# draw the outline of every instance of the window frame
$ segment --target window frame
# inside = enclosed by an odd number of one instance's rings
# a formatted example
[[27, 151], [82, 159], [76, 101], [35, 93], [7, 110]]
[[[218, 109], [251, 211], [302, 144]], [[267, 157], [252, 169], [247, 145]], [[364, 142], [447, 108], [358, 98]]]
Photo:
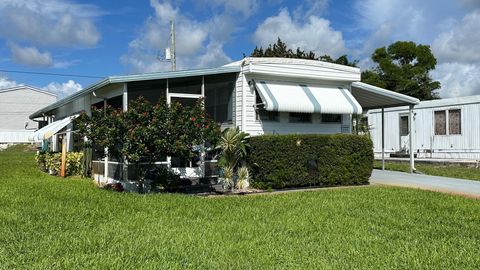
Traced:
[[[454, 108], [450, 108], [439, 110], [434, 110], [433, 113], [433, 126], [434, 136], [461, 136], [462, 134], [462, 110], [461, 108], [453, 107]], [[460, 117], [459, 116], [459, 121], [460, 129], [459, 127], [460, 132], [458, 133], [451, 133], [450, 130], [450, 111], [459, 111]], [[435, 114], [438, 112], [443, 112], [445, 116], [445, 133], [443, 134], [437, 134], [436, 129], [436, 119]]]
[[[400, 136], [408, 136], [410, 132], [409, 128], [409, 124], [410, 118], [408, 114], [400, 114], [399, 117], [399, 126]], [[402, 117], [407, 119], [406, 126], [406, 132], [402, 132], [405, 131], [405, 127], [403, 127]]]
[[[462, 135], [462, 112], [461, 108], [450, 108], [446, 111], [448, 111], [447, 116], [448, 114], [448, 122], [447, 120], [448, 128], [448, 135]], [[459, 133], [453, 133], [451, 132], [450, 113], [452, 111], [458, 111], [459, 113]]]

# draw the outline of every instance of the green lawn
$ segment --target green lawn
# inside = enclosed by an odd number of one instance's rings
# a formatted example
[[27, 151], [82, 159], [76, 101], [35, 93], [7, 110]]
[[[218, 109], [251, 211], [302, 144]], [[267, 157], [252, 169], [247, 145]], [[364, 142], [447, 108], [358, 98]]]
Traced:
[[[474, 180], [480, 181], [480, 168], [475, 168], [458, 165], [448, 165], [450, 166], [421, 163], [415, 163], [415, 168], [420, 172], [424, 174], [430, 175], [441, 176]], [[388, 170], [407, 172], [410, 172], [409, 162], [391, 162], [385, 161], [385, 169]], [[374, 169], [381, 169], [381, 161], [376, 160], [374, 163]]]
[[0, 269], [161, 269], [179, 268], [196, 269], [449, 269], [480, 269], [480, 200], [411, 189], [376, 187], [365, 187], [251, 196], [207, 198], [175, 194], [153, 195], [123, 194], [99, 190], [89, 180], [75, 179], [61, 179], [38, 172], [34, 167], [32, 154], [23, 152], [18, 148], [14, 151], [0, 152]]

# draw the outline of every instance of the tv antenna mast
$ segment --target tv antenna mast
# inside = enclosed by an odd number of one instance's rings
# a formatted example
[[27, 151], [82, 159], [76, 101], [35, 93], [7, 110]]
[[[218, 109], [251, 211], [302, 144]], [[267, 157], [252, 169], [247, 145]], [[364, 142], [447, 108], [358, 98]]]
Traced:
[[174, 21], [170, 19], [170, 37], [168, 41], [167, 40], [167, 45], [165, 49], [164, 55], [165, 56], [161, 57], [158, 52], [157, 57], [158, 61], [167, 62], [171, 62], [171, 67], [172, 71], [176, 71], [176, 62], [175, 41], [175, 30]]

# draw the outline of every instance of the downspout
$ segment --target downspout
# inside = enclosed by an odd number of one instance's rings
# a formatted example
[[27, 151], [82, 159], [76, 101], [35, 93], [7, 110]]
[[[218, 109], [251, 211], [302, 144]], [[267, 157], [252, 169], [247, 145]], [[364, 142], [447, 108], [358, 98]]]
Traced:
[[[124, 113], [125, 112], [128, 110], [128, 88], [127, 83], [124, 83], [123, 86], [123, 94], [122, 98], [123, 104], [122, 108]], [[125, 156], [123, 156], [123, 158], [122, 177], [124, 181], [128, 181], [128, 161], [127, 161]]]
[[382, 164], [382, 170], [385, 170], [385, 126], [384, 111], [384, 107], [382, 107], [381, 110], [381, 146]]
[[245, 82], [247, 81], [245, 76], [244, 73], [244, 68], [245, 60], [244, 60], [241, 65], [242, 83], [242, 90], [241, 88], [242, 94], [242, 104], [241, 123], [241, 130], [245, 132], [246, 132], [246, 97]]
[[414, 173], [416, 170], [414, 166], [414, 150], [413, 137], [414, 139], [413, 132], [414, 132], [413, 127], [413, 123], [414, 117], [413, 110], [414, 106], [412, 105], [410, 105], [409, 110], [409, 135], [410, 153], [410, 173]]

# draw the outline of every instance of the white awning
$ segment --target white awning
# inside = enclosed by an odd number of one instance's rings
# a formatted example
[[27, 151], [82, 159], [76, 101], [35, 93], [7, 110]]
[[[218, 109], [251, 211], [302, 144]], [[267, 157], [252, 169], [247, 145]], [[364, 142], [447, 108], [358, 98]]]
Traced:
[[30, 141], [34, 141], [36, 142], [48, 139], [61, 130], [66, 126], [71, 123], [76, 116], [75, 114], [75, 116], [67, 117], [61, 120], [53, 122], [42, 128], [38, 130], [28, 137]]
[[342, 87], [297, 83], [259, 80], [255, 81], [256, 87], [267, 111], [291, 112], [310, 113], [339, 114], [362, 114], [362, 107], [351, 94], [349, 90]]

